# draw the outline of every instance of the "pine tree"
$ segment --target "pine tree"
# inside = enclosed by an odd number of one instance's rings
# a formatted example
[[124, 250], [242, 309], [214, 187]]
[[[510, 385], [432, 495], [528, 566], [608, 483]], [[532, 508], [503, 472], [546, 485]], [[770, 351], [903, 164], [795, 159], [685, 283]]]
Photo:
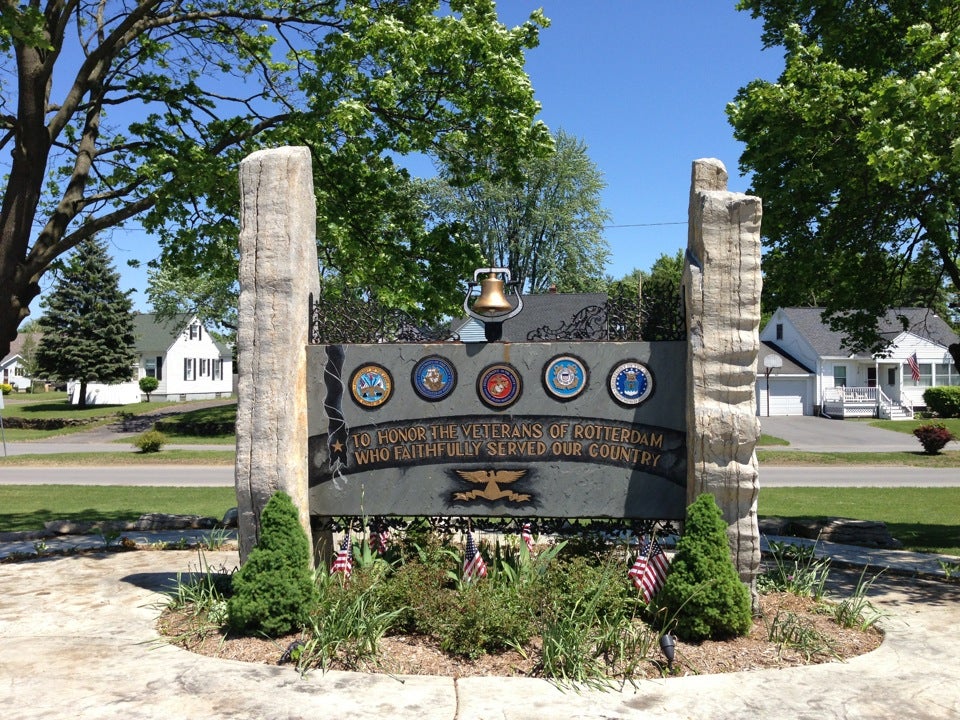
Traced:
[[93, 238], [78, 245], [52, 292], [43, 303], [45, 314], [37, 321], [43, 335], [36, 352], [37, 367], [51, 379], [62, 381], [74, 380], [80, 383], [79, 406], [85, 406], [87, 385], [91, 382], [112, 383], [131, 379], [136, 356], [134, 349], [132, 303], [127, 294], [119, 289], [120, 276], [113, 266], [105, 245]]

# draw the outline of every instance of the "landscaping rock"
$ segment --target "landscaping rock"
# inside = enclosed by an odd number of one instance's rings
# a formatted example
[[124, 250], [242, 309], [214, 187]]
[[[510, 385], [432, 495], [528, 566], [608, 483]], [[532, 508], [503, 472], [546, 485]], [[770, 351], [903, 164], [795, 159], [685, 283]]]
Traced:
[[211, 529], [218, 526], [218, 522], [213, 518], [194, 515], [174, 515], [158, 513], [152, 513], [141, 516], [131, 529], [143, 531], [198, 529]]
[[892, 537], [885, 523], [881, 521], [860, 520], [844, 518], [831, 518], [826, 520], [800, 521], [790, 522], [791, 535], [830, 542], [875, 548], [892, 549], [899, 549], [903, 547], [903, 543]]

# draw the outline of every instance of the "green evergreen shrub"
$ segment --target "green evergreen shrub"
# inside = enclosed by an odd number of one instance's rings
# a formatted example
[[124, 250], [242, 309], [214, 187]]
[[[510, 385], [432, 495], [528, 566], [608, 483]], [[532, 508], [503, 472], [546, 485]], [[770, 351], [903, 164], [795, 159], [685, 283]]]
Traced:
[[155, 430], [150, 430], [142, 433], [133, 439], [132, 444], [136, 447], [143, 453], [149, 453], [158, 452], [167, 441], [167, 437], [162, 433]]
[[653, 600], [651, 608], [658, 619], [685, 641], [698, 641], [706, 639], [721, 639], [746, 634], [752, 625], [750, 589], [741, 581], [732, 561], [727, 534], [727, 527], [712, 495], [704, 494], [688, 507], [684, 531], [680, 539], [663, 587]]
[[14, 387], [10, 384], [4, 383], [0, 383], [0, 391], [3, 395], [7, 395], [11, 393]]
[[246, 562], [232, 577], [233, 596], [228, 601], [229, 624], [235, 631], [248, 633], [258, 632], [271, 636], [279, 636], [305, 626], [319, 599], [318, 591], [313, 579], [310, 544], [292, 500], [287, 494], [277, 491], [270, 499], [261, 513], [259, 542], [251, 552]]

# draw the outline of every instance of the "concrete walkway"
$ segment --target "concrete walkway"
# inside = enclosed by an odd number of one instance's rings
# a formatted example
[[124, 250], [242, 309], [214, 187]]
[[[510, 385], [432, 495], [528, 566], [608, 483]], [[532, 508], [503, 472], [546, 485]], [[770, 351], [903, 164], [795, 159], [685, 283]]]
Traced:
[[[870, 599], [886, 616], [881, 625], [887, 634], [879, 650], [846, 662], [798, 668], [647, 681], [612, 692], [561, 690], [545, 680], [518, 678], [393, 677], [343, 672], [313, 673], [303, 679], [289, 666], [267, 666], [202, 657], [159, 641], [154, 625], [164, 599], [161, 593], [182, 573], [198, 570], [199, 556], [195, 551], [145, 551], [49, 557], [0, 566], [0, 702], [11, 720], [70, 718], [206, 719], [243, 718], [283, 719], [329, 717], [380, 720], [531, 720], [575, 718], [654, 718], [719, 720], [751, 718], [829, 719], [844, 718], [944, 720], [960, 717], [960, 584], [925, 579], [937, 569], [931, 557], [820, 544], [817, 552], [829, 553], [838, 564], [867, 562], [874, 567], [891, 567], [871, 588]], [[231, 570], [237, 563], [236, 552], [206, 552], [205, 561], [212, 568]], [[840, 583], [856, 584], [857, 570], [841, 575]]]

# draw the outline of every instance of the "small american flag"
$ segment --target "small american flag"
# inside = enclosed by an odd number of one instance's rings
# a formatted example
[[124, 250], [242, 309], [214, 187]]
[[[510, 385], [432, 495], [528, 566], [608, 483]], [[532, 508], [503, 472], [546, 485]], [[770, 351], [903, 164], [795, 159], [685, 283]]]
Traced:
[[331, 574], [338, 573], [343, 573], [346, 578], [350, 577], [352, 570], [352, 550], [349, 531], [345, 536], [331, 568]]
[[531, 523], [524, 523], [522, 526], [521, 537], [527, 547], [528, 551], [533, 552], [534, 546], [534, 540], [531, 529]]
[[907, 359], [911, 371], [911, 375], [914, 382], [918, 382], [921, 377], [920, 369], [916, 352]]
[[369, 539], [370, 547], [375, 551], [381, 554], [385, 553], [387, 549], [387, 543], [389, 539], [389, 531], [386, 525], [379, 525], [377, 526], [371, 525], [370, 530]]
[[463, 568], [463, 577], [464, 581], [469, 582], [477, 578], [487, 577], [487, 569], [484, 561], [475, 543], [471, 532], [467, 531], [467, 536], [465, 556]]
[[663, 586], [669, 566], [669, 560], [656, 540], [645, 540], [642, 545], [638, 556], [628, 573], [637, 589], [641, 591], [645, 602], [649, 603]]

